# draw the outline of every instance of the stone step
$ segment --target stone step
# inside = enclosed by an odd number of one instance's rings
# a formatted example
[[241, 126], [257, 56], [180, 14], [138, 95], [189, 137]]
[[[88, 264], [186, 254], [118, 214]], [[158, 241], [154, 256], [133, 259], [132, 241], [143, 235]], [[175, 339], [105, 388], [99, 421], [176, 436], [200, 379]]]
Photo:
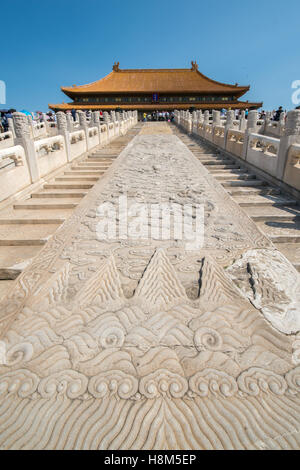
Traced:
[[242, 174], [238, 175], [230, 174], [226, 174], [216, 173], [218, 174], [213, 174], [214, 177], [219, 180], [224, 181], [241, 180], [254, 180], [256, 179], [256, 175], [250, 174]]
[[277, 242], [274, 243], [277, 249], [282, 252], [289, 261], [293, 264], [296, 269], [300, 272], [300, 243], [276, 243]]
[[101, 158], [103, 157], [98, 157], [92, 156], [94, 157], [88, 157], [88, 162], [91, 162], [96, 163], [100, 162], [108, 164], [112, 164], [114, 160], [109, 160]]
[[86, 192], [72, 192], [69, 190], [65, 190], [65, 192], [64, 193], [62, 189], [60, 192], [53, 192], [53, 190], [46, 190], [43, 192], [35, 193], [31, 194], [31, 198], [35, 199], [54, 198], [78, 198], [78, 199], [83, 197], [88, 193]]
[[[34, 223], [39, 223], [40, 220], [56, 220], [60, 223], [68, 218], [72, 213], [74, 209], [59, 209], [59, 213], [57, 209], [43, 209], [39, 210], [37, 209], [33, 211], [32, 210], [24, 209], [14, 210], [12, 207], [7, 210], [1, 211], [0, 214], [1, 219], [13, 220], [18, 219], [23, 220], [34, 220]], [[14, 223], [13, 221], [9, 223]]]
[[227, 161], [232, 162], [234, 161], [230, 158], [226, 156], [222, 155], [217, 155], [202, 153], [199, 154], [193, 151], [192, 153], [200, 160], [215, 161]]
[[75, 171], [82, 170], [89, 170], [87, 171], [93, 170], [104, 171], [108, 169], [111, 165], [109, 165], [105, 166], [101, 164], [98, 165], [94, 163], [90, 163], [92, 164], [86, 164], [75, 167], [71, 167], [72, 170], [77, 170]]
[[227, 168], [226, 165], [224, 169], [220, 169], [219, 166], [215, 168], [213, 165], [212, 168], [209, 168], [209, 172], [215, 175], [216, 174], [229, 175], [233, 174], [231, 175], [238, 174], [236, 175], [243, 174], [249, 174], [246, 170], [239, 167], [237, 168]]
[[[208, 168], [211, 173], [215, 172], [219, 172], [221, 170], [227, 170], [229, 171], [235, 169], [233, 170], [238, 170], [243, 171], [240, 167], [239, 165], [235, 164], [230, 164], [226, 165], [207, 165], [210, 167]], [[205, 166], [207, 166], [206, 164]]]
[[285, 206], [297, 206], [297, 201], [293, 199], [289, 199], [288, 197], [265, 195], [261, 195], [255, 194], [250, 197], [246, 196], [233, 196], [235, 201], [242, 207], [273, 206], [278, 206], [276, 207]]
[[110, 165], [112, 162], [112, 160], [105, 160], [97, 159], [97, 161], [95, 162], [91, 161], [91, 158], [96, 158], [98, 157], [93, 157], [90, 155], [85, 158], [85, 159], [78, 161], [72, 162], [71, 166], [76, 167], [84, 165], [96, 165], [94, 166], [103, 165]]
[[290, 221], [292, 222], [284, 221], [283, 222], [277, 221], [268, 221], [264, 223], [262, 222], [257, 222], [258, 227], [275, 243], [300, 243], [300, 222], [296, 221]]
[[267, 185], [267, 182], [261, 180], [257, 180], [241, 181], [230, 180], [223, 183], [222, 183], [224, 187], [263, 187]]
[[[103, 161], [111, 161], [117, 158], [119, 154], [120, 153], [115, 151], [113, 152], [115, 153], [111, 154], [96, 152], [89, 155], [88, 154], [88, 159], [95, 158], [96, 158], [98, 162], [100, 160]], [[120, 151], [121, 152], [123, 148], [121, 148]]]
[[91, 153], [88, 155], [88, 159], [90, 157], [94, 157], [108, 160], [112, 160], [116, 159], [125, 146], [121, 146], [119, 149], [113, 150], [114, 151], [110, 154], [109, 154], [106, 152], [99, 152], [101, 151]]
[[226, 160], [229, 159], [225, 156], [216, 155], [209, 153], [197, 152], [193, 150], [191, 150], [194, 156], [200, 160], [208, 160], [212, 161], [217, 160]]
[[256, 206], [252, 207], [245, 207], [246, 213], [255, 221], [279, 221], [279, 222], [283, 220], [288, 221], [295, 221], [300, 220], [300, 211], [295, 207], [282, 206], [280, 207], [271, 206], [267, 207], [263, 206], [261, 207]]
[[[88, 158], [84, 160], [76, 163], [76, 168], [83, 166], [93, 166], [97, 167], [97, 168], [102, 166], [105, 167], [109, 167], [114, 161], [115, 160], [110, 160], [96, 159], [98, 160], [94, 162], [89, 160], [91, 159], [89, 158]], [[75, 166], [74, 162], [73, 165]]]
[[272, 242], [275, 243], [279, 244], [280, 243], [300, 243], [300, 235], [292, 235], [286, 234], [288, 235], [271, 235], [273, 236], [268, 235]]
[[[95, 157], [93, 158], [98, 158], [104, 160], [110, 161], [114, 160], [118, 157], [119, 153], [119, 151], [114, 151], [114, 153], [109, 155], [107, 153], [99, 152], [90, 153], [88, 156], [88, 158]], [[122, 151], [124, 147], [123, 146], [120, 148], [120, 152]]]
[[58, 190], [66, 189], [70, 189], [68, 190], [75, 189], [89, 189], [93, 187], [94, 185], [90, 183], [75, 183], [71, 184], [63, 183], [47, 183], [42, 187], [45, 189], [60, 189]]
[[250, 188], [243, 188], [231, 190], [227, 189], [228, 193], [234, 196], [257, 195], [277, 195], [281, 194], [281, 190], [277, 188], [272, 187], [252, 188], [248, 187]]
[[72, 176], [64, 176], [60, 177], [56, 177], [55, 180], [56, 181], [66, 181], [70, 182], [75, 181], [73, 182], [80, 181], [94, 181], [94, 182], [98, 181], [99, 177], [85, 176], [80, 177]]
[[[41, 246], [0, 246], [0, 281], [7, 280], [12, 280], [17, 278], [18, 276], [39, 252], [40, 252]], [[0, 285], [3, 283], [1, 281]], [[1, 297], [1, 291], [0, 294]]]
[[47, 199], [47, 197], [40, 202], [36, 201], [33, 197], [33, 199], [28, 199], [23, 202], [17, 203], [12, 207], [16, 210], [23, 209], [21, 210], [28, 209], [32, 210], [55, 209], [73, 209], [77, 206], [81, 199], [79, 198], [69, 198], [71, 199], [65, 198], [63, 201], [59, 200], [56, 201], [51, 198]]
[[89, 170], [85, 171], [80, 169], [76, 169], [78, 170], [66, 171], [65, 170], [64, 175], [69, 176], [74, 176], [76, 177], [77, 175], [84, 176], [95, 176], [104, 174], [104, 171], [98, 170], [97, 171]]
[[39, 218], [6, 218], [0, 217], [0, 225], [5, 225], [20, 224], [24, 225], [27, 224], [61, 224], [67, 219], [63, 218], [43, 218], [45, 219]]
[[204, 160], [198, 159], [203, 165], [208, 166], [221, 166], [221, 165], [226, 168], [230, 167], [235, 164], [228, 161], [228, 162], [225, 160]]
[[56, 231], [59, 226], [58, 224], [41, 224], [15, 225], [9, 225], [0, 225], [0, 246], [29, 246], [27, 245], [36, 246], [40, 246], [45, 244], [52, 234]]
[[210, 159], [221, 158], [215, 155], [215, 154], [203, 152], [199, 152], [192, 150], [192, 152], [198, 157], [196, 158], [203, 159], [201, 158], [205, 159], [209, 159], [212, 158]]

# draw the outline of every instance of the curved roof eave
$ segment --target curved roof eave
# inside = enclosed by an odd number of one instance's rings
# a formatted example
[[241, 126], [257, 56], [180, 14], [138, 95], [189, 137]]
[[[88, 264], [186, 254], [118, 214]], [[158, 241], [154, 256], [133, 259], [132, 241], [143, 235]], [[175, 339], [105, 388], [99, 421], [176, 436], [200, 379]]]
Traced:
[[[184, 93], [192, 93], [199, 92], [202, 84], [199, 84], [199, 88], [178, 89], [178, 84], [165, 84], [161, 86], [156, 82], [156, 86], [150, 86], [146, 84], [143, 90], [141, 86], [135, 87], [134, 83], [131, 90], [127, 83], [118, 85], [117, 88], [110, 85], [103, 89], [103, 85], [108, 81], [110, 82], [115, 77], [119, 77], [125, 74], [130, 74], [143, 73], [147, 75], [149, 73], [157, 73], [157, 81], [159, 78], [159, 73], [193, 73], [198, 75], [205, 82], [215, 85], [217, 88], [215, 92], [224, 93], [234, 92], [237, 97], [241, 96], [249, 90], [251, 86], [242, 86], [227, 84], [211, 79], [197, 70], [185, 69], [123, 69], [125, 70], [113, 71], [101, 79], [84, 85], [69, 87], [61, 87], [61, 89], [67, 96], [71, 97], [80, 94], [85, 94], [92, 93], [96, 94], [113, 93], [126, 93], [130, 92], [135, 93], [151, 93], [154, 89], [158, 92], [162, 92], [166, 93], [175, 92], [177, 87], [177, 92]], [[201, 92], [214, 92], [213, 89], [204, 90]], [[97, 83], [99, 86], [100, 90], [97, 90]]]

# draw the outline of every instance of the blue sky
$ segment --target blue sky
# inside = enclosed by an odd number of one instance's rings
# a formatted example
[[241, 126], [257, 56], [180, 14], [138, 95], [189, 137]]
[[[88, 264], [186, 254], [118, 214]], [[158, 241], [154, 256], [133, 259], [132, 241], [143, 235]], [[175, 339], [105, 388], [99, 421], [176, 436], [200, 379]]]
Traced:
[[48, 103], [57, 103], [70, 100], [60, 91], [60, 86], [80, 85], [94, 81], [109, 73], [115, 60], [120, 62], [120, 68], [189, 68], [191, 60], [197, 60], [201, 72], [218, 81], [251, 85], [251, 91], [244, 97], [250, 101], [264, 101], [264, 109], [270, 109], [282, 105], [289, 110], [295, 107], [291, 100], [292, 92], [291, 85], [294, 80], [300, 80], [300, 0], [254, 0], [250, 2], [238, 0], [215, 1], [189, 0], [139, 0], [9, 0], [0, 4], [1, 44], [0, 79], [6, 82], [7, 102], [6, 107], [24, 108], [32, 111], [48, 109]]

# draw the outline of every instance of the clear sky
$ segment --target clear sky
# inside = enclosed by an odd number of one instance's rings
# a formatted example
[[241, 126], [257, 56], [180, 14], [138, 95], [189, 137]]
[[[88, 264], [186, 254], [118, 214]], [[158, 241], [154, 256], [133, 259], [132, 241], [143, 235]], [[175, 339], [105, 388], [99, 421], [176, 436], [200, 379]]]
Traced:
[[300, 0], [254, 0], [250, 1], [232, 0], [150, 0], [7, 0], [0, 3], [1, 42], [0, 79], [6, 82], [6, 105], [0, 108], [11, 107], [33, 111], [48, 109], [48, 103], [57, 103], [70, 100], [60, 91], [60, 86], [67, 86], [85, 84], [101, 78], [110, 72], [114, 61], [120, 61], [120, 68], [190, 68], [190, 60], [197, 60], [201, 72], [215, 80], [251, 86], [251, 91], [244, 97], [250, 101], [264, 101], [264, 109], [271, 109], [282, 105], [289, 110], [295, 107], [291, 101], [293, 81], [300, 80]]

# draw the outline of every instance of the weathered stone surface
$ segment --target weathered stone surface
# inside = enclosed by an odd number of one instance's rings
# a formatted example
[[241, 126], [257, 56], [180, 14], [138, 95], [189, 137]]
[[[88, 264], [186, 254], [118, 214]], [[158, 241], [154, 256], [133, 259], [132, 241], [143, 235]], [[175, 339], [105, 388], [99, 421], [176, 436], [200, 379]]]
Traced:
[[265, 249], [263, 250], [251, 250], [244, 253], [240, 259], [227, 269], [227, 272], [257, 308], [260, 309], [270, 323], [279, 330], [286, 334], [297, 333], [300, 329], [300, 277], [298, 273], [290, 264], [287, 260], [279, 251], [271, 249]]
[[[61, 227], [15, 283], [13, 292], [1, 303], [1, 331], [6, 350], [6, 364], [0, 367], [0, 448], [21, 449], [225, 449], [299, 448], [299, 376], [297, 335], [284, 335], [247, 297], [248, 291], [233, 282], [223, 268], [226, 263], [258, 251], [278, 259], [278, 254], [272, 244], [175, 135], [161, 134], [162, 126], [156, 124], [134, 139]], [[96, 230], [101, 217], [97, 209], [102, 202], [118, 203], [119, 195], [128, 195], [129, 206], [135, 202], [152, 203], [203, 204], [205, 208], [205, 239], [203, 249], [187, 251], [183, 240], [130, 239], [99, 240]], [[291, 265], [287, 261], [281, 265], [290, 276]], [[273, 285], [259, 285], [262, 291], [273, 289]]]

